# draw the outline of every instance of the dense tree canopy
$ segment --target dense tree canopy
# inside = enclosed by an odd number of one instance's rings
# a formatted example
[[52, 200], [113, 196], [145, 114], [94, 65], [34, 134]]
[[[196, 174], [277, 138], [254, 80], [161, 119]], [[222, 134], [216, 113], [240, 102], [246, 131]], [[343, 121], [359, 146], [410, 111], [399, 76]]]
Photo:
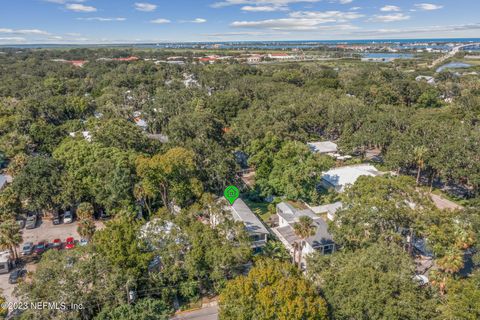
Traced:
[[339, 319], [433, 319], [435, 315], [435, 306], [428, 289], [422, 289], [414, 279], [414, 266], [407, 254], [395, 245], [377, 244], [379, 245], [351, 252], [344, 252], [329, 256], [321, 256], [317, 255], [309, 261], [310, 274], [318, 285], [329, 305], [332, 318]]
[[272, 260], [258, 260], [247, 276], [241, 276], [228, 283], [220, 297], [220, 318], [225, 319], [279, 319], [283, 320], [292, 319], [327, 319], [327, 310], [325, 301], [315, 291], [307, 280], [303, 279], [298, 270], [292, 265]]
[[[433, 319], [477, 318], [478, 271], [466, 270], [470, 265], [477, 269], [480, 233], [479, 197], [480, 187], [480, 88], [477, 76], [455, 76], [450, 71], [434, 74], [418, 60], [376, 64], [364, 63], [355, 58], [331, 61], [248, 65], [235, 62], [212, 64], [191, 63], [202, 52], [184, 50], [186, 65], [152, 62], [177, 55], [178, 51], [110, 48], [55, 50], [3, 48], [0, 57], [0, 165], [15, 179], [0, 192], [0, 223], [3, 231], [2, 246], [11, 250], [21, 239], [14, 220], [31, 211], [76, 210], [80, 222], [78, 232], [91, 240], [88, 246], [69, 251], [49, 251], [41, 258], [34, 273], [18, 287], [22, 301], [57, 301], [81, 303], [88, 307], [81, 311], [26, 311], [23, 319], [165, 319], [177, 308], [221, 292], [221, 315], [226, 319]], [[345, 163], [312, 153], [305, 143], [329, 139], [338, 143], [341, 154], [351, 154], [356, 158], [346, 163], [364, 162], [372, 149], [380, 152], [376, 166], [400, 176], [363, 177], [339, 196], [344, 205], [329, 228], [340, 250], [329, 257], [314, 256], [307, 278], [287, 262], [286, 252], [271, 244], [262, 253], [277, 260], [257, 260], [247, 276], [252, 257], [251, 243], [243, 225], [233, 220], [223, 204], [215, 199], [231, 183], [246, 189], [238, 169], [252, 169], [253, 198], [260, 201], [269, 196], [317, 204], [326, 202], [317, 190], [322, 171]], [[410, 239], [422, 238], [433, 255], [430, 286], [419, 287], [415, 281]], [[428, 189], [443, 189], [462, 201], [465, 210], [441, 211], [433, 206]], [[97, 232], [91, 216], [105, 211], [113, 219]], [[126, 62], [97, 60], [103, 57], [123, 57], [138, 55], [139, 61]], [[81, 69], [55, 59], [89, 60]], [[415, 78], [424, 74], [435, 76], [435, 86]], [[310, 234], [307, 222], [297, 231], [302, 240]], [[127, 290], [136, 293], [136, 298], [128, 305]], [[219, 216], [220, 225], [209, 224]], [[228, 52], [236, 57], [244, 52]]]

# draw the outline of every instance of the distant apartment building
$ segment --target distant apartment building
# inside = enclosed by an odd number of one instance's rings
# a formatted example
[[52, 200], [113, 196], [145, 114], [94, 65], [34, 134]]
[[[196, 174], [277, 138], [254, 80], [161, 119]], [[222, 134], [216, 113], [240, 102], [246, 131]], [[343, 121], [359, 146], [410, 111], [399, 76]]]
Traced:
[[290, 55], [286, 53], [270, 53], [269, 55], [268, 53], [268, 58], [276, 60], [291, 60], [297, 58], [294, 56]]

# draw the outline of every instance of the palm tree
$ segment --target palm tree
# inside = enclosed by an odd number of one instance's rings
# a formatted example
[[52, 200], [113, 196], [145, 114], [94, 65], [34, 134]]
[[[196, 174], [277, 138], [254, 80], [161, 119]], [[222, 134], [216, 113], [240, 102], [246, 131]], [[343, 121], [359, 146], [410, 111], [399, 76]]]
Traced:
[[77, 229], [78, 234], [84, 239], [89, 240], [92, 238], [96, 230], [95, 222], [91, 219], [84, 219], [79, 222]]
[[417, 173], [416, 184], [419, 185], [421, 173], [425, 165], [425, 158], [428, 151], [428, 149], [424, 146], [418, 146], [420, 147], [415, 147], [413, 151], [414, 159], [417, 165]]
[[457, 249], [450, 249], [445, 255], [445, 256], [437, 260], [437, 264], [438, 270], [433, 270], [430, 272], [430, 276], [432, 279], [432, 284], [433, 284], [439, 287], [440, 293], [442, 295], [444, 295], [446, 290], [447, 280], [457, 273], [463, 268], [464, 264], [463, 255], [461, 251]]
[[446, 273], [450, 274], [454, 274], [458, 272], [463, 268], [464, 264], [463, 254], [460, 250], [456, 249], [452, 249], [454, 250], [449, 250], [445, 255], [445, 256], [437, 260], [437, 264], [440, 270], [441, 270]]
[[16, 248], [22, 243], [23, 239], [18, 224], [13, 220], [7, 220], [0, 225], [0, 247], [4, 248], [9, 250], [11, 255], [15, 260], [18, 259], [18, 256]]
[[268, 241], [264, 248], [263, 247], [262, 254], [263, 256], [275, 259], [275, 260], [286, 261], [290, 260], [290, 256], [281, 242], [272, 240]]
[[92, 204], [87, 202], [82, 202], [84, 203], [80, 203], [76, 211], [76, 213], [79, 219], [81, 220], [92, 219], [94, 214], [94, 209]]
[[[301, 267], [302, 256], [302, 252], [305, 242], [305, 240], [309, 237], [314, 235], [316, 231], [316, 227], [313, 223], [313, 219], [307, 216], [303, 216], [298, 219], [300, 220], [293, 226], [293, 228], [295, 233], [300, 239], [300, 243], [298, 247], [299, 256], [298, 263], [300, 269]], [[295, 255], [294, 258], [295, 260]]]

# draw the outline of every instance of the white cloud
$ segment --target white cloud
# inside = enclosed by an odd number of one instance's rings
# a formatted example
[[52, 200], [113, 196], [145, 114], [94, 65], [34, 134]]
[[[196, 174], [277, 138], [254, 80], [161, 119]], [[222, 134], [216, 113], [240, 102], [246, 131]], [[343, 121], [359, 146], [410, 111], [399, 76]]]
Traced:
[[244, 6], [240, 9], [243, 11], [256, 12], [268, 12], [283, 11], [287, 11], [288, 9], [288, 7], [284, 6], [268, 5], [264, 5], [266, 6]]
[[373, 37], [377, 37], [384, 38], [389, 36], [402, 37], [411, 36], [415, 36], [419, 34], [427, 34], [437, 36], [447, 33], [454, 35], [457, 32], [463, 31], [472, 32], [478, 32], [480, 29], [480, 23], [473, 23], [475, 24], [452, 25], [447, 25], [441, 26], [437, 25], [397, 29], [387, 29], [365, 30], [355, 31], [351, 33], [357, 35], [363, 38], [364, 36]]
[[97, 10], [95, 7], [91, 6], [87, 6], [82, 4], [76, 3], [70, 3], [65, 5], [65, 8], [68, 10], [76, 12], [96, 12]]
[[418, 3], [420, 4], [415, 4], [415, 6], [417, 9], [427, 11], [438, 10], [443, 8], [443, 5], [439, 5], [428, 3]]
[[202, 34], [203, 36], [212, 37], [222, 38], [227, 37], [248, 36], [261, 36], [282, 35], [287, 35], [290, 33], [286, 32], [258, 32], [254, 31], [248, 32], [250, 31], [247, 31], [243, 32], [234, 32], [218, 33]]
[[150, 22], [154, 24], [167, 24], [171, 22], [170, 20], [162, 18], [158, 18], [158, 19], [151, 20]]
[[397, 6], [393, 5], [387, 5], [383, 7], [380, 10], [384, 12], [396, 12], [401, 11], [401, 8]]
[[344, 4], [349, 4], [353, 2], [353, 0], [339, 0], [339, 3]]
[[29, 35], [48, 35], [49, 33], [45, 31], [37, 29], [16, 29], [4, 28], [0, 28], [0, 33], [7, 34]]
[[329, 11], [296, 11], [298, 12], [293, 12], [289, 14], [290, 17], [295, 18], [305, 18], [315, 20], [320, 23], [335, 22], [344, 22], [348, 20], [352, 20], [364, 17], [364, 15], [356, 12]]
[[134, 4], [135, 9], [139, 11], [147, 12], [151, 12], [156, 10], [157, 6], [157, 5], [149, 3], [138, 3], [138, 2]]
[[44, 0], [44, 1], [52, 3], [62, 4], [69, 3], [69, 2], [72, 3], [81, 3], [87, 1], [85, 0]]
[[86, 18], [77, 18], [77, 20], [88, 21], [99, 21], [103, 22], [116, 21], [124, 21], [127, 19], [123, 17], [88, 17]]
[[178, 22], [185, 23], [194, 23], [199, 24], [206, 23], [207, 21], [206, 19], [202, 18], [196, 18], [192, 20], [181, 20]]
[[223, 1], [214, 3], [210, 6], [217, 8], [236, 5], [245, 5], [266, 6], [271, 6], [284, 7], [292, 3], [314, 3], [322, 0], [225, 0]]
[[402, 13], [395, 13], [397, 14], [383, 15], [376, 15], [372, 17], [369, 21], [378, 22], [394, 22], [408, 20], [410, 19], [410, 16], [406, 15]]
[[350, 8], [351, 11], [357, 11], [361, 9], [361, 7], [357, 7], [359, 6]]
[[25, 42], [26, 40], [25, 38], [21, 37], [0, 37], [0, 42]]
[[[326, 26], [320, 27], [321, 24], [334, 23], [343, 23], [363, 17], [365, 16], [359, 13], [350, 11], [346, 12], [338, 11], [297, 11], [289, 14], [289, 18], [272, 19], [253, 21], [236, 21], [231, 24], [232, 27], [241, 28], [254, 28], [276, 30], [319, 30], [323, 28], [327, 28]], [[327, 27], [349, 29], [355, 28], [352, 25], [337, 25], [329, 26]]]

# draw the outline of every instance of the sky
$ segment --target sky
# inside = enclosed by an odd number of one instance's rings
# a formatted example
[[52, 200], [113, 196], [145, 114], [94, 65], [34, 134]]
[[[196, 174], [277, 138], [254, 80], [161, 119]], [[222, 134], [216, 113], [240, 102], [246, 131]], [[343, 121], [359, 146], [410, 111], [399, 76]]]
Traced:
[[0, 0], [0, 44], [66, 43], [71, 44], [158, 42], [287, 40], [325, 40], [427, 38], [480, 38], [480, 0], [274, 0], [63, 0]]

